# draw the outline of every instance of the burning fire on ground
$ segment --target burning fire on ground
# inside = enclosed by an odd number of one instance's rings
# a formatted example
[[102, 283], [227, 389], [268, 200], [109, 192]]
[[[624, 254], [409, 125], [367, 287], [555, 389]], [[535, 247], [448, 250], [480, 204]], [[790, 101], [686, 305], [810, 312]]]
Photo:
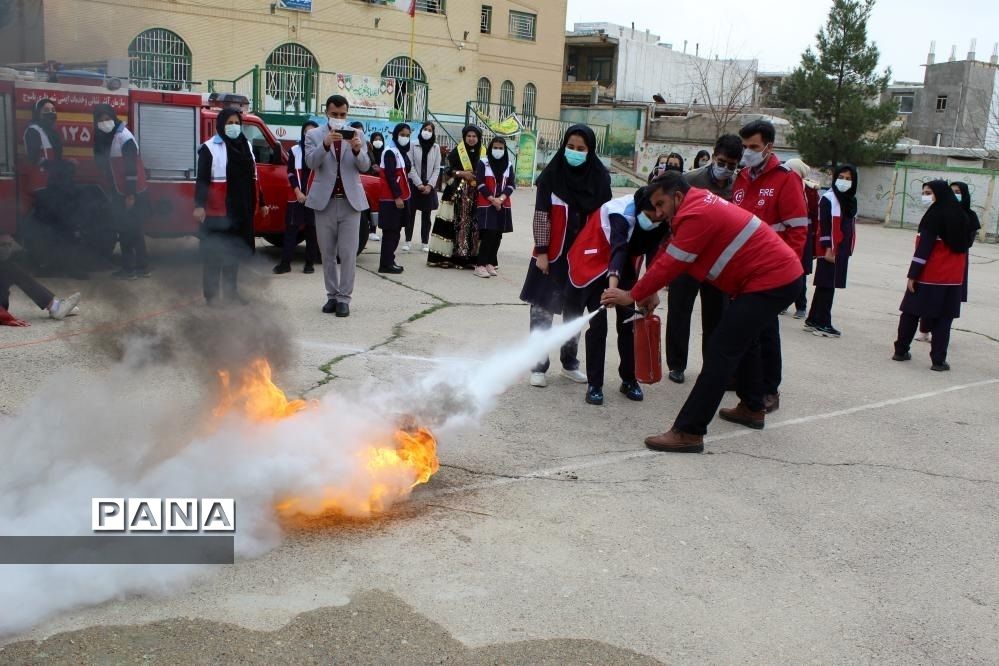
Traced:
[[[323, 489], [319, 496], [290, 496], [278, 502], [275, 507], [281, 517], [290, 518], [300, 515], [342, 514], [352, 516], [365, 516], [382, 512], [395, 503], [407, 497], [417, 485], [426, 483], [440, 469], [436, 453], [436, 439], [430, 431], [414, 422], [403, 425], [392, 434], [389, 441], [369, 443], [354, 454], [357, 458], [356, 473]], [[217, 420], [235, 413], [254, 423], [268, 423], [293, 418], [301, 412], [318, 408], [318, 401], [288, 400], [284, 392], [273, 383], [271, 367], [265, 359], [257, 359], [235, 376], [226, 371], [220, 371], [221, 397], [213, 413]]]

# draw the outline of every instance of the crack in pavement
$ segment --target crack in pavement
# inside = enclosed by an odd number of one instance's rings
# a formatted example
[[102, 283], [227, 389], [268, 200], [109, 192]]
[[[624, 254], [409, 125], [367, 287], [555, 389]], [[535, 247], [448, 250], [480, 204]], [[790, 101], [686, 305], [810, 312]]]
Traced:
[[993, 342], [999, 343], [999, 339], [986, 334], [968, 329], [957, 328], [953, 328], [952, 330], [977, 335], [985, 338]]
[[517, 481], [534, 480], [540, 480], [562, 482], [575, 482], [599, 485], [618, 485], [632, 483], [650, 482], [659, 477], [650, 476], [634, 479], [612, 480], [580, 478], [576, 473], [568, 470], [561, 471], [556, 475], [534, 472], [523, 474], [508, 474], [472, 469], [458, 465], [441, 463], [441, 468], [458, 470], [474, 476]]
[[715, 455], [734, 455], [746, 457], [758, 460], [774, 462], [794, 466], [815, 466], [832, 468], [839, 467], [861, 467], [886, 469], [903, 472], [909, 472], [939, 478], [965, 481], [982, 484], [999, 485], [999, 481], [988, 479], [982, 479], [957, 475], [944, 474], [915, 468], [911, 468], [880, 463], [858, 462], [836, 462], [798, 461], [763, 455], [731, 450], [720, 450], [711, 452]]

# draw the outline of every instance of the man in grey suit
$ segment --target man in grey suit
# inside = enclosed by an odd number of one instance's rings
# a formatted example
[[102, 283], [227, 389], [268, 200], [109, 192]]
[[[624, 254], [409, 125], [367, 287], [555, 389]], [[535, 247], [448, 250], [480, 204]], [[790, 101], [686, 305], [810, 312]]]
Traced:
[[332, 95], [326, 102], [328, 125], [307, 132], [303, 159], [314, 175], [305, 205], [315, 211], [317, 237], [323, 260], [323, 269], [328, 300], [323, 307], [323, 313], [335, 313], [337, 317], [347, 317], [354, 287], [361, 212], [369, 207], [359, 175], [370, 170], [370, 160], [361, 131], [353, 130], [352, 138], [346, 140], [343, 133], [352, 131], [347, 127], [348, 99], [339, 95]]

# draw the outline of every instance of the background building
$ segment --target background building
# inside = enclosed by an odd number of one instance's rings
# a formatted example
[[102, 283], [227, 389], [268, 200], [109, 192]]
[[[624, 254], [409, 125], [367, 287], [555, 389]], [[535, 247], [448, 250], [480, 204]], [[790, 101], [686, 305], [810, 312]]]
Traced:
[[[301, 114], [315, 111], [328, 95], [342, 90], [345, 84], [358, 95], [370, 98], [371, 108], [358, 110], [378, 117], [390, 113], [410, 119], [423, 117], [425, 111], [463, 117], [469, 99], [490, 102], [527, 116], [558, 118], [564, 49], [566, 0], [487, 0], [483, 3], [460, 0], [417, 0], [416, 28], [407, 13], [385, 5], [384, 0], [202, 0], [181, 3], [172, 0], [16, 0], [10, 23], [0, 31], [0, 63], [59, 61], [65, 63], [105, 62], [125, 59], [134, 83], [157, 88], [236, 91], [252, 98], [255, 110], [276, 114]], [[414, 42], [414, 63], [409, 62], [411, 34]], [[304, 6], [308, 11], [287, 10], [285, 6]], [[383, 78], [396, 79], [396, 85], [386, 87]]]

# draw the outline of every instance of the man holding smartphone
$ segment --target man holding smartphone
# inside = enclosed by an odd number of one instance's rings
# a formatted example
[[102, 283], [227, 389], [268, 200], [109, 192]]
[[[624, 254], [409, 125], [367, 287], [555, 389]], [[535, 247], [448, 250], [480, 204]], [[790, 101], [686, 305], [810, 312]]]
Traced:
[[362, 132], [348, 128], [349, 101], [341, 95], [333, 95], [326, 100], [327, 125], [309, 131], [305, 140], [305, 162], [312, 171], [313, 179], [305, 204], [315, 211], [317, 236], [322, 257], [327, 300], [322, 309], [325, 314], [335, 313], [337, 317], [349, 317], [355, 276], [361, 212], [369, 206], [359, 175], [368, 171], [371, 165]]

